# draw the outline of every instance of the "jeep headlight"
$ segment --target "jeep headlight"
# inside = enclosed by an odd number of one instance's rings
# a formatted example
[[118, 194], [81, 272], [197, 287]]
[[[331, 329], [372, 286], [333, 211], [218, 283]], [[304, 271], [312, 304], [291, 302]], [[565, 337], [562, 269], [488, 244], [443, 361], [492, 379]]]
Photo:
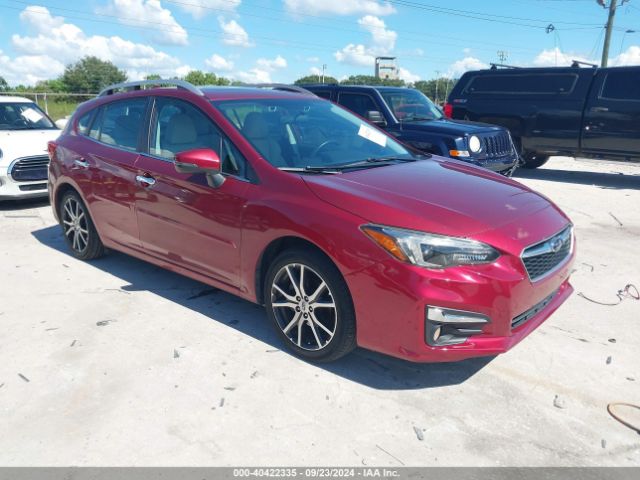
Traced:
[[468, 141], [469, 149], [472, 153], [476, 153], [480, 152], [481, 148], [481, 142], [478, 136], [473, 135], [469, 137]]
[[499, 252], [489, 245], [473, 240], [463, 238], [446, 236], [392, 227], [373, 225], [365, 225], [360, 228], [364, 233], [381, 247], [398, 260], [424, 267], [439, 269], [462, 265], [471, 265], [492, 263], [500, 256]]

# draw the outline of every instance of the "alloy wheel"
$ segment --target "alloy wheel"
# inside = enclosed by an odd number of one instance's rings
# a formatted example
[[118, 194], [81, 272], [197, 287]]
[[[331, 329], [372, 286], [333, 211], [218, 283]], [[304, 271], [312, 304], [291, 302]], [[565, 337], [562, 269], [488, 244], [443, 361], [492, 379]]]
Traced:
[[298, 263], [292, 263], [284, 266], [278, 271], [273, 280], [271, 287], [271, 307], [279, 327], [287, 338], [296, 346], [306, 351], [317, 351], [326, 347], [334, 337], [338, 324], [336, 303], [328, 284], [317, 272], [306, 265]]
[[89, 243], [89, 230], [87, 220], [87, 216], [83, 206], [74, 197], [68, 197], [63, 205], [62, 214], [62, 220], [64, 232], [68, 239], [74, 251], [81, 253], [85, 251]]

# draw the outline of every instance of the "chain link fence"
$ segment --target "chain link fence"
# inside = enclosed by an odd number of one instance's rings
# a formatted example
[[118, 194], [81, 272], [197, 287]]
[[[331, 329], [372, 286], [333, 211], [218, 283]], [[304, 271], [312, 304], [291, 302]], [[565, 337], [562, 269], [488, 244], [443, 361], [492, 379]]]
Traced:
[[0, 91], [0, 95], [9, 96], [15, 96], [28, 98], [32, 100], [55, 121], [67, 117], [72, 114], [78, 105], [83, 102], [93, 98], [98, 94], [94, 93], [70, 93], [48, 92], [16, 91]]

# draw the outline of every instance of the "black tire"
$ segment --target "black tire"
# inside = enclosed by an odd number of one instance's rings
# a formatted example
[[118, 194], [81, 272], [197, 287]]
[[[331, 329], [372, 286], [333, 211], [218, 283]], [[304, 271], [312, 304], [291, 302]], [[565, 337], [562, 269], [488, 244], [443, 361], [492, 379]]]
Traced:
[[98, 258], [105, 254], [105, 249], [103, 244], [100, 239], [94, 224], [90, 216], [89, 211], [77, 192], [73, 191], [69, 191], [63, 195], [60, 201], [58, 210], [60, 222], [65, 240], [73, 255], [77, 258], [83, 260], [90, 260]]
[[536, 153], [527, 153], [523, 156], [524, 162], [521, 168], [529, 169], [533, 169], [538, 168], [544, 165], [548, 161], [550, 157], [549, 156], [534, 154]]
[[[295, 354], [307, 360], [319, 362], [328, 362], [333, 361], [347, 354], [356, 347], [356, 324], [353, 303], [345, 281], [336, 266], [322, 254], [313, 250], [295, 249], [281, 253], [272, 263], [267, 271], [264, 288], [264, 302], [268, 315], [280, 337]], [[317, 293], [321, 286], [321, 282], [326, 283], [326, 288]], [[300, 278], [301, 274], [303, 278], [303, 288], [300, 292]]]

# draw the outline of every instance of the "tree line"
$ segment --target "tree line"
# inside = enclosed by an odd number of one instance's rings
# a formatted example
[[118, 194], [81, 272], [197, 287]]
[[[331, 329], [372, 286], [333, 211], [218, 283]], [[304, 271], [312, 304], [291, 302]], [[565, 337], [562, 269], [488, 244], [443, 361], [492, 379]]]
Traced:
[[[68, 65], [62, 75], [54, 79], [41, 81], [32, 86], [20, 85], [11, 88], [0, 75], [0, 91], [25, 92], [43, 92], [85, 94], [93, 94], [98, 92], [109, 85], [127, 81], [127, 76], [125, 72], [119, 69], [112, 63], [93, 56], [87, 56], [75, 63]], [[353, 75], [340, 81], [330, 76], [324, 76], [324, 83], [331, 84], [366, 85], [378, 85], [408, 87], [416, 88], [432, 99], [443, 100], [454, 84], [456, 80], [444, 78], [417, 81], [413, 83], [408, 83], [400, 79], [392, 80], [379, 78], [367, 75]], [[220, 86], [235, 85], [242, 85], [242, 83], [208, 72], [194, 70], [185, 75], [182, 79], [198, 86], [205, 85], [216, 85]], [[313, 83], [319, 83], [319, 77], [314, 74], [297, 79], [294, 83], [297, 85]], [[152, 74], [144, 78], [148, 80], [161, 79], [160, 75]]]

